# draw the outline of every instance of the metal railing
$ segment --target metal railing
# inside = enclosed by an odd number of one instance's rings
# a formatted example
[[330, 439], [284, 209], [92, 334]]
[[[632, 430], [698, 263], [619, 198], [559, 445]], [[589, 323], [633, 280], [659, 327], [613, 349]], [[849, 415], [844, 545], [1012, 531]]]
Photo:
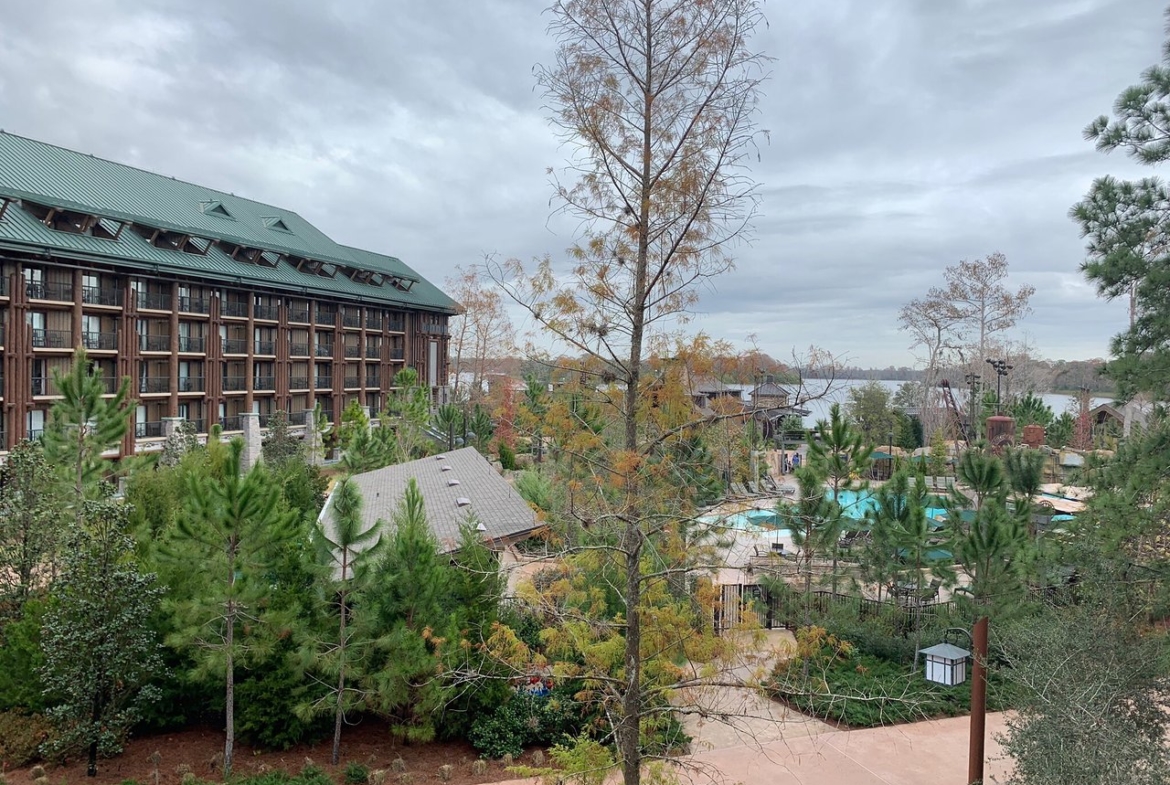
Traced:
[[171, 307], [171, 293], [147, 292], [136, 292], [136, 298], [138, 309], [170, 311]]
[[383, 326], [383, 319], [381, 313], [367, 313], [366, 320], [366, 328], [372, 330], [381, 330]]
[[179, 352], [198, 353], [203, 353], [205, 350], [205, 339], [201, 336], [185, 336], [179, 335]]
[[275, 355], [275, 341], [260, 340], [254, 342], [254, 353], [257, 355], [262, 355], [271, 356]]
[[266, 391], [275, 390], [275, 376], [255, 376], [253, 379], [253, 390], [258, 390]]
[[319, 325], [334, 325], [336, 321], [336, 316], [337, 312], [335, 310], [321, 309], [319, 306], [315, 315], [315, 323]]
[[227, 416], [219, 418], [219, 423], [224, 431], [238, 431], [242, 430], [242, 418], [238, 415], [234, 416]]
[[327, 345], [319, 344], [315, 347], [315, 356], [322, 357], [329, 357], [333, 356], [333, 349], [331, 344]]
[[273, 413], [259, 414], [258, 419], [259, 428], [268, 428], [272, 420], [277, 415], [274, 411]]
[[424, 334], [439, 335], [447, 335], [449, 331], [447, 324], [422, 323], [421, 330]]
[[275, 321], [279, 319], [279, 306], [273, 305], [266, 305], [256, 304], [253, 308], [253, 315], [255, 319]]
[[116, 332], [87, 332], [82, 334], [82, 343], [85, 348], [91, 350], [116, 350], [118, 347], [118, 336]]
[[404, 348], [398, 347], [392, 347], [389, 351], [389, 360], [404, 360]]
[[9, 277], [6, 275], [0, 275], [0, 296], [5, 297], [9, 297]]
[[120, 377], [112, 376], [104, 376], [100, 377], [97, 377], [100, 381], [104, 390], [105, 394], [115, 394], [120, 387], [122, 381]]
[[366, 380], [365, 386], [368, 388], [375, 388], [380, 387], [380, 376], [376, 375], [367, 375]]
[[365, 357], [371, 359], [379, 359], [381, 356], [381, 344], [367, 344], [365, 351]]
[[347, 358], [358, 358], [362, 356], [361, 347], [357, 345], [346, 345], [344, 348], [344, 356]]
[[243, 339], [232, 339], [226, 338], [222, 340], [222, 350], [224, 354], [247, 354], [247, 341]]
[[169, 352], [171, 345], [171, 339], [169, 335], [140, 335], [139, 338], [140, 351], [147, 352]]
[[163, 435], [163, 424], [160, 420], [156, 422], [138, 422], [135, 426], [135, 434], [137, 438], [161, 438]]
[[31, 339], [33, 348], [70, 348], [71, 338], [71, 332], [63, 330], [53, 330], [35, 328], [31, 330]]
[[58, 395], [59, 393], [53, 383], [52, 377], [45, 376], [37, 377], [31, 377], [31, 394], [34, 396], [41, 396]]
[[36, 283], [25, 283], [26, 294], [29, 299], [49, 300], [56, 301], [73, 302], [73, 287], [71, 283], [58, 282]]
[[178, 299], [178, 307], [181, 312], [201, 314], [208, 314], [210, 310], [210, 302], [209, 298], [186, 296], [180, 296]]
[[200, 376], [191, 376], [189, 377], [180, 377], [178, 380], [178, 392], [182, 393], [197, 392], [204, 392], [205, 387], [204, 382], [204, 377]]
[[360, 377], [352, 376], [354, 377], [347, 376], [344, 380], [344, 386], [348, 389], [357, 388], [361, 387], [360, 381]]
[[310, 417], [312, 416], [312, 410], [299, 410], [301, 411], [291, 412], [287, 415], [288, 421], [290, 425], [305, 425]]
[[290, 305], [288, 312], [288, 318], [289, 322], [302, 323], [309, 323], [310, 312], [308, 307], [291, 307]]
[[206, 433], [206, 419], [191, 419], [187, 421], [194, 426], [196, 433]]
[[306, 390], [310, 389], [308, 376], [294, 376], [290, 378], [290, 390]]
[[120, 307], [123, 301], [121, 289], [112, 288], [92, 287], [82, 287], [82, 300], [85, 304]]
[[342, 319], [342, 323], [344, 327], [352, 327], [356, 328], [361, 326], [362, 321], [360, 313], [343, 312]]
[[44, 434], [44, 428], [33, 429], [29, 428], [27, 434], [27, 438], [34, 441], [40, 439]]
[[221, 300], [221, 315], [229, 317], [247, 317], [248, 313], [248, 303], [229, 300]]
[[309, 343], [290, 343], [289, 354], [294, 357], [305, 357], [309, 356]]
[[243, 376], [223, 376], [222, 389], [226, 392], [235, 392], [246, 391], [247, 387], [247, 379]]
[[148, 377], [146, 378], [140, 378], [138, 384], [138, 390], [140, 394], [165, 393], [170, 392], [170, 378]]
[[396, 319], [392, 318], [387, 321], [387, 329], [391, 332], [405, 332], [405, 320], [401, 318]]
[[331, 389], [333, 384], [331, 376], [317, 376], [314, 380], [314, 385], [315, 389]]

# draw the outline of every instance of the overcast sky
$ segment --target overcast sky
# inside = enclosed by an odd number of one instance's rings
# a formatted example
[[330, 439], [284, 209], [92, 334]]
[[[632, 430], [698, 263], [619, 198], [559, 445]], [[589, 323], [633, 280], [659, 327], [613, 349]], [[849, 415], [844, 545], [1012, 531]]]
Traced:
[[[1014, 282], [1035, 285], [1034, 312], [1020, 327], [1044, 357], [1074, 359], [1106, 355], [1109, 337], [1126, 324], [1126, 304], [1100, 302], [1078, 273], [1083, 245], [1066, 212], [1102, 173], [1130, 177], [1145, 174], [1119, 154], [1097, 154], [1081, 130], [1161, 55], [1163, 0], [772, 0], [755, 46], [775, 59], [759, 122], [772, 136], [753, 169], [763, 197], [752, 244], [736, 249], [737, 268], [702, 297], [700, 329], [741, 346], [754, 332], [762, 349], [781, 359], [813, 343], [865, 365], [912, 364], [906, 336], [895, 328], [898, 307], [940, 281], [943, 267], [1000, 250], [1008, 256]], [[44, 3], [5, 3], [0, 30], [0, 128], [296, 210], [339, 242], [398, 256], [437, 283], [488, 253], [524, 258], [564, 254], [576, 224], [553, 218], [547, 169], [563, 165], [565, 157], [546, 121], [531, 69], [552, 59], [542, 0], [346, 0], [201, 0], [197, 3], [142, 0], [48, 0]]]

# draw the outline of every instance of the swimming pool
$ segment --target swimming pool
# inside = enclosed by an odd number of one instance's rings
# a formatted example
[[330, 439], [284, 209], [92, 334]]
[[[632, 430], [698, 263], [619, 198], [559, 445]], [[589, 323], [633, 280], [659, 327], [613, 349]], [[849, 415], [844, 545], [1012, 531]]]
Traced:
[[[864, 519], [870, 513], [877, 509], [877, 499], [868, 491], [859, 492], [845, 489], [838, 492], [838, 501], [846, 515], [856, 520]], [[940, 516], [945, 516], [947, 512], [946, 507], [936, 507], [932, 506], [925, 509], [927, 519], [935, 520]]]
[[790, 531], [779, 526], [780, 522], [779, 518], [773, 510], [767, 510], [756, 509], [722, 516], [704, 516], [697, 519], [701, 522], [709, 524], [721, 524], [729, 529], [754, 534], [761, 534], [765, 533], [786, 536], [790, 535]]

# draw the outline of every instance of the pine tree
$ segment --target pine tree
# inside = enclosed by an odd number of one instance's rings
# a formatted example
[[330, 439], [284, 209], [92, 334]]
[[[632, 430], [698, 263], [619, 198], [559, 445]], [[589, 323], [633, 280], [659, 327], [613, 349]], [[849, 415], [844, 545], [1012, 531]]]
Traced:
[[167, 640], [175, 648], [195, 647], [201, 673], [221, 673], [225, 681], [226, 736], [224, 754], [224, 776], [231, 774], [235, 735], [235, 668], [254, 652], [261, 652], [269, 642], [263, 634], [265, 625], [270, 619], [262, 602], [266, 589], [264, 574], [279, 558], [282, 547], [297, 538], [296, 516], [282, 507], [279, 489], [260, 462], [245, 475], [241, 475], [242, 440], [236, 439], [229, 445], [222, 469], [209, 474], [188, 474], [186, 508], [162, 556], [200, 566], [204, 578], [195, 594], [177, 602], [174, 608], [180, 627]]
[[87, 776], [96, 776], [98, 755], [120, 753], [123, 736], [137, 720], [142, 703], [157, 698], [157, 689], [145, 685], [163, 671], [160, 647], [149, 623], [162, 595], [153, 575], [140, 572], [134, 558], [134, 542], [127, 534], [126, 506], [114, 501], [85, 501], [81, 506], [82, 527], [74, 531], [64, 555], [61, 575], [52, 590], [54, 601], [43, 620], [42, 647], [45, 660], [41, 672], [47, 694], [55, 700], [50, 714], [58, 724], [59, 734], [47, 752], [57, 754], [80, 747], [88, 750]]

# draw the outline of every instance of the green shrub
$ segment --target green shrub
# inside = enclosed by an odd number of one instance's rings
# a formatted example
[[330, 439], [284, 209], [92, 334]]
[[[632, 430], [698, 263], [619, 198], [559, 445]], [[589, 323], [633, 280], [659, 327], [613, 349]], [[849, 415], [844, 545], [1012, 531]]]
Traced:
[[514, 450], [505, 443], [500, 442], [498, 447], [499, 457], [502, 469], [507, 470], [516, 470], [516, 456]]
[[48, 719], [38, 714], [26, 714], [16, 711], [1, 711], [0, 716], [0, 770], [4, 770], [22, 767], [40, 758], [39, 749], [42, 744], [53, 742], [56, 733]]
[[329, 717], [320, 717], [306, 721], [299, 718], [294, 710], [297, 704], [315, 699], [312, 691], [322, 689], [313, 682], [300, 678], [287, 657], [286, 644], [278, 647], [276, 655], [252, 669], [242, 681], [237, 682], [236, 734], [243, 743], [269, 749], [286, 750], [300, 743], [315, 740], [325, 735], [329, 724]]
[[472, 725], [467, 738], [481, 754], [490, 758], [502, 758], [506, 755], [520, 756], [526, 746], [537, 744], [543, 746], [571, 743], [574, 738], [591, 736], [604, 728], [605, 723], [600, 710], [591, 709], [573, 697], [583, 688], [580, 682], [569, 681], [557, 685], [548, 696], [538, 697], [524, 693], [514, 694], [511, 699], [498, 706], [489, 714], [481, 715]]
[[38, 670], [43, 660], [40, 647], [40, 634], [45, 606], [39, 601], [31, 600], [24, 605], [21, 618], [7, 623], [0, 630], [0, 711], [21, 710], [35, 713], [42, 711], [45, 707]]
[[366, 785], [369, 780], [369, 768], [357, 762], [350, 761], [346, 766], [344, 772], [344, 780], [347, 785]]

